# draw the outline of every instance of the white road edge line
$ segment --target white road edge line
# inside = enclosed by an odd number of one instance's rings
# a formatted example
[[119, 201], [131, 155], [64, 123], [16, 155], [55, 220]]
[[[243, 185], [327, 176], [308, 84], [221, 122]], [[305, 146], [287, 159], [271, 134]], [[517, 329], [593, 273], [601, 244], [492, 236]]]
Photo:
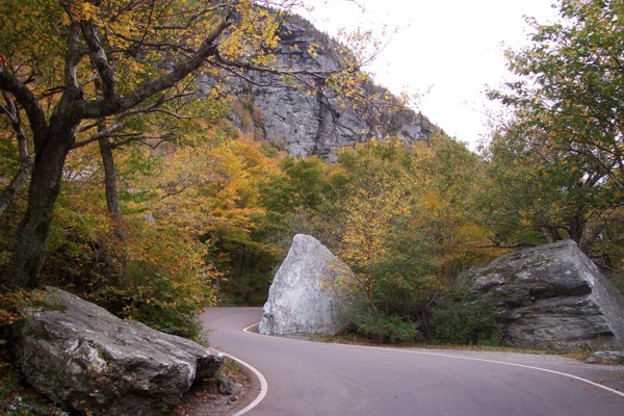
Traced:
[[244, 332], [249, 333], [256, 334], [258, 333], [254, 332], [250, 331], [251, 328], [255, 326], [259, 325], [259, 322], [250, 325], [244, 328], [243, 329]]
[[[624, 397], [624, 393], [615, 389], [609, 387], [575, 375], [554, 370], [522, 364], [512, 363], [501, 361], [459, 356], [444, 354], [440, 354], [409, 350], [403, 350], [390, 348], [374, 347], [362, 347], [365, 348], [371, 348], [381, 350], [397, 351], [397, 352], [448, 358], [471, 361], [475, 361], [491, 363], [536, 370], [561, 376], [570, 378], [590, 385], [604, 390], [622, 397]], [[355, 346], [359, 348], [363, 346]]]
[[[226, 353], [220, 351], [221, 354], [233, 360], [249, 369], [258, 379], [260, 383], [260, 391], [257, 397], [249, 404], [244, 408], [231, 416], [241, 416], [245, 414], [255, 408], [265, 397], [267, 393], [268, 389], [268, 383], [266, 379], [260, 371], [250, 364], [238, 358]], [[243, 330], [248, 333], [247, 329], [257, 324], [254, 324], [249, 327]]]
[[[523, 368], [535, 370], [570, 378], [590, 385], [604, 390], [624, 398], [624, 392], [619, 391], [609, 387], [575, 375], [554, 370], [522, 364], [512, 363], [501, 361], [459, 356], [447, 354], [432, 353], [412, 350], [395, 348], [374, 347], [346, 344], [333, 344], [347, 347], [362, 348], [413, 354], [455, 359], [471, 361], [475, 361], [491, 363]], [[244, 328], [244, 332], [265, 336], [248, 330], [257, 325], [257, 323]]]

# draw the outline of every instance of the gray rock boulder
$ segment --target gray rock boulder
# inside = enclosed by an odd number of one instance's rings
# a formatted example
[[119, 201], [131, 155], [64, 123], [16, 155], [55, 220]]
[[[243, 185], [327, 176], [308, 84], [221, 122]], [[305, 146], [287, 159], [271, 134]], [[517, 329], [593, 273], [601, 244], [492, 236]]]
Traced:
[[278, 335], [300, 333], [334, 334], [344, 327], [347, 321], [347, 313], [350, 309], [349, 304], [351, 300], [349, 287], [353, 282], [353, 272], [318, 241], [311, 236], [300, 234], [294, 237], [291, 247], [286, 258], [276, 274], [269, 290], [268, 299], [263, 308], [263, 314], [258, 330], [262, 334]]
[[580, 251], [573, 241], [567, 240], [523, 250], [501, 257], [484, 267], [472, 269], [467, 273], [475, 280], [473, 288], [475, 294], [488, 297], [497, 308], [497, 317], [503, 328], [508, 343], [515, 346], [551, 348], [562, 350], [584, 346], [620, 346], [624, 341], [624, 299], [607, 279], [601, 275], [594, 263]]
[[43, 307], [25, 310], [26, 318], [15, 330], [16, 352], [21, 369], [27, 381], [38, 391], [53, 401], [93, 415], [160, 415], [171, 409], [198, 378], [213, 378], [221, 367], [222, 359], [220, 355], [189, 340], [159, 332], [137, 322], [119, 319], [102, 308], [56, 288], [48, 288]]
[[624, 351], [598, 351], [593, 353], [590, 357], [585, 360], [586, 363], [595, 364], [595, 363], [618, 364], [624, 364]]

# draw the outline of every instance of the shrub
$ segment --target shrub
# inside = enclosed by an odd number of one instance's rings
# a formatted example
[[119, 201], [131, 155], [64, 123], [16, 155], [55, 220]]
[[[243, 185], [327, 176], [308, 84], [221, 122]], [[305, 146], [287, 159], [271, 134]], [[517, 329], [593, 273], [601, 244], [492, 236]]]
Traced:
[[127, 256], [123, 273], [118, 282], [113, 282], [93, 294], [93, 300], [118, 316], [138, 320], [157, 330], [189, 338], [195, 338], [200, 335], [201, 327], [196, 315], [203, 308], [214, 303], [214, 295], [210, 279], [213, 271], [203, 262], [202, 256], [206, 246], [191, 237], [178, 233], [176, 229], [151, 227], [137, 223], [131, 233], [137, 238], [127, 241]]
[[503, 340], [503, 334], [496, 321], [495, 310], [492, 304], [486, 299], [474, 299], [469, 292], [471, 282], [463, 278], [459, 278], [452, 288], [438, 300], [432, 309], [428, 335], [430, 340], [437, 342], [448, 344], [475, 345], [500, 345]]
[[[157, 330], [171, 334], [193, 339], [199, 338], [201, 334], [201, 325], [198, 319], [198, 306], [188, 299], [184, 293], [171, 286], [161, 277], [153, 277], [152, 283], [158, 286], [149, 285], [147, 281], [135, 286], [124, 288], [118, 288], [110, 287], [98, 293], [94, 301], [119, 317], [137, 320]], [[170, 290], [169, 294], [164, 293]]]
[[621, 294], [624, 296], [624, 273], [620, 274], [610, 274], [609, 279], [619, 292]]
[[449, 344], [474, 345], [500, 345], [503, 339], [503, 335], [496, 322], [493, 310], [487, 302], [483, 301], [473, 301], [465, 303], [443, 303], [433, 308], [432, 317], [430, 321], [431, 329], [430, 336], [433, 341]]
[[381, 312], [367, 302], [364, 302], [356, 308], [352, 325], [352, 329], [355, 334], [372, 340], [391, 343], [411, 341], [415, 340], [418, 335], [415, 323], [407, 319], [396, 314], [387, 315]]

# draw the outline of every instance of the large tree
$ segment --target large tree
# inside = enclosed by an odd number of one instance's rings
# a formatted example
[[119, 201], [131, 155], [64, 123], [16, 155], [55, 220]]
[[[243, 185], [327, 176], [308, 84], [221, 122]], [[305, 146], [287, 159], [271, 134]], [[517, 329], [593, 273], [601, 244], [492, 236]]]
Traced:
[[498, 195], [491, 219], [497, 222], [496, 243], [520, 245], [570, 238], [576, 241], [583, 250], [594, 255], [604, 255], [596, 247], [619, 241], [621, 237], [613, 236], [614, 223], [622, 220], [624, 201], [624, 26], [624, 0], [559, 0], [560, 19], [556, 23], [543, 25], [533, 21], [535, 32], [528, 47], [508, 53], [509, 67], [518, 78], [502, 91], [491, 92], [492, 96], [512, 108], [513, 120], [500, 129], [489, 150], [493, 189], [488, 198]]
[[492, 93], [493, 97], [512, 107], [519, 122], [530, 128], [533, 145], [542, 147], [553, 153], [586, 170], [591, 177], [589, 182], [604, 184], [620, 188], [624, 187], [624, 56], [624, 0], [559, 0], [560, 20], [553, 24], [541, 25], [533, 21], [535, 31], [530, 46], [521, 50], [508, 52], [509, 68], [519, 77], [519, 81], [508, 83], [506, 91]]
[[[176, 87], [192, 84], [189, 80], [200, 75], [215, 76], [220, 71], [237, 68], [265, 70], [274, 73], [289, 73], [287, 69], [276, 67], [272, 60], [271, 50], [278, 41], [276, 34], [279, 14], [256, 6], [291, 6], [295, 1], [207, 0], [197, 1], [175, 0], [39, 0], [28, 2], [0, 0], [1, 27], [3, 38], [0, 42], [0, 88], [5, 100], [0, 112], [10, 119], [13, 132], [21, 143], [28, 137], [32, 142], [35, 157], [29, 186], [27, 210], [19, 229], [11, 275], [3, 283], [10, 288], [36, 286], [38, 273], [43, 263], [46, 240], [63, 175], [63, 167], [69, 152], [76, 145], [99, 141], [103, 156], [109, 156], [109, 136], [125, 127], [122, 122], [139, 113], [150, 112], [170, 102], [172, 96], [184, 97]], [[22, 170], [30, 170], [29, 155], [22, 151]], [[331, 74], [314, 74], [321, 85]]]

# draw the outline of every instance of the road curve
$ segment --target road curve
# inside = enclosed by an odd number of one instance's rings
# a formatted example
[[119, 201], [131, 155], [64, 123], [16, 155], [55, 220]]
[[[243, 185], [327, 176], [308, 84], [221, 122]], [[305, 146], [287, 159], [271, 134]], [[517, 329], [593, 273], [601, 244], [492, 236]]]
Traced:
[[358, 415], [427, 416], [624, 416], [624, 367], [591, 366], [558, 357], [514, 354], [375, 348], [311, 342], [246, 333], [241, 329], [258, 321], [262, 311], [258, 308], [210, 308], [202, 316], [204, 327], [213, 331], [210, 337], [211, 345], [252, 365], [262, 373], [268, 382], [268, 391], [265, 398], [247, 414], [253, 416]]

